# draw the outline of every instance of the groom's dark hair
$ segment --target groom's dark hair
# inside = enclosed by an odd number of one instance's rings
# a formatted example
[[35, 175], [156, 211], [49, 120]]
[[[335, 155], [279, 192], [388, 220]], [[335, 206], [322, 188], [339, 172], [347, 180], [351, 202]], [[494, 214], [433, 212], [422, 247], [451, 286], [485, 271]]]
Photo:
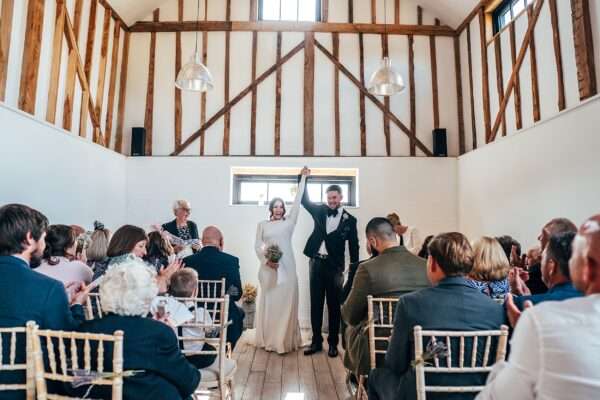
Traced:
[[378, 238], [384, 240], [391, 240], [395, 239], [396, 235], [392, 225], [388, 219], [381, 217], [377, 217], [370, 220], [366, 228], [366, 236], [374, 235]]
[[340, 186], [335, 184], [331, 185], [327, 188], [326, 193], [328, 193], [334, 191], [342, 195], [342, 190]]

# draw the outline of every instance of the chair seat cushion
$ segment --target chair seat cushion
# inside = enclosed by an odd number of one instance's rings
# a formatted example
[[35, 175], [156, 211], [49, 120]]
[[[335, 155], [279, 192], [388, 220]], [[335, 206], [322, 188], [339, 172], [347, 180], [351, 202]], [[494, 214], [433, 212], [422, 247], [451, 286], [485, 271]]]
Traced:
[[[200, 369], [201, 377], [200, 385], [207, 383], [218, 381], [219, 375], [219, 358], [217, 357], [214, 362], [210, 366], [206, 368]], [[232, 359], [226, 357], [224, 364], [224, 373], [225, 377], [229, 377], [235, 371], [236, 365], [236, 361]]]

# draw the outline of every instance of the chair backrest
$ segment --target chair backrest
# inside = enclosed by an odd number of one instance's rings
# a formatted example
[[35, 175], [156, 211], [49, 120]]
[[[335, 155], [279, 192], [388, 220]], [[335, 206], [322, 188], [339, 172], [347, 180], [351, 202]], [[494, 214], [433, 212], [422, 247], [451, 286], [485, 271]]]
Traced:
[[226, 294], [225, 278], [218, 280], [198, 280], [198, 291], [197, 298], [224, 298]]
[[[182, 347], [181, 351], [185, 356], [202, 355], [218, 355], [220, 375], [224, 374], [224, 364], [226, 357], [226, 345], [228, 324], [229, 296], [225, 294], [225, 298], [173, 298], [187, 305], [191, 310], [193, 315], [193, 319], [182, 324], [178, 330], [178, 339]], [[195, 349], [191, 350], [185, 348], [187, 343], [192, 344], [202, 342], [213, 346], [216, 350], [201, 350]], [[200, 337], [196, 335], [185, 335], [188, 330], [202, 330], [206, 333], [204, 337]], [[204, 311], [201, 313], [195, 311], [200, 309]]]
[[377, 368], [377, 354], [385, 355], [391, 337], [394, 324], [394, 314], [398, 299], [393, 297], [379, 298], [370, 295], [367, 297], [368, 303], [368, 332], [369, 342], [370, 364], [371, 369]]
[[[0, 328], [0, 373], [7, 375], [17, 373], [20, 371], [25, 371], [25, 383], [0, 384], [0, 391], [25, 391], [27, 400], [31, 400], [34, 398], [35, 386], [33, 372], [33, 365], [30, 358], [31, 354], [31, 339], [25, 327], [20, 327]], [[25, 363], [19, 362], [23, 360], [17, 360], [17, 348], [25, 346], [27, 357]]]
[[[123, 389], [123, 331], [117, 331], [112, 335], [46, 330], [40, 330], [35, 323], [28, 323], [27, 328], [32, 339], [33, 357], [35, 372], [35, 385], [37, 393], [37, 400], [56, 399], [54, 398], [69, 399], [69, 397], [59, 396], [48, 393], [47, 381], [61, 382], [73, 384], [82, 379], [79, 373], [84, 373], [89, 380], [85, 385], [104, 386], [111, 386], [112, 400], [121, 400]], [[104, 369], [105, 353], [109, 353], [109, 348], [112, 348], [112, 371], [107, 373]]]
[[102, 318], [104, 314], [102, 310], [100, 297], [99, 293], [89, 293], [87, 300], [84, 307], [85, 316], [86, 320], [90, 320]]
[[[423, 330], [421, 326], [414, 326], [415, 356], [415, 364], [417, 395], [417, 400], [425, 400], [427, 392], [466, 393], [476, 393], [482, 390], [484, 386], [427, 386], [425, 380], [425, 373], [450, 373], [454, 374], [467, 373], [489, 373], [496, 362], [505, 360], [509, 329], [506, 325], [502, 325], [499, 330], [483, 331], [445, 331]], [[423, 350], [424, 338], [429, 338], [429, 343], [442, 343], [445, 348], [445, 354], [442, 358], [436, 355], [432, 357]], [[490, 357], [492, 346], [496, 347], [495, 357]], [[458, 354], [452, 354], [453, 348]], [[428, 365], [431, 360], [433, 365]], [[470, 352], [465, 350], [470, 348]]]

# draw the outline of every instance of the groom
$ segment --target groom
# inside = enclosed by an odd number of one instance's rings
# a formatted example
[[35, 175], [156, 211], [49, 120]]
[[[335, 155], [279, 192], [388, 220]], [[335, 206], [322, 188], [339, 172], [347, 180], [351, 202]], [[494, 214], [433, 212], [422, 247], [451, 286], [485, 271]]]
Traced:
[[[337, 185], [331, 185], [327, 190], [327, 205], [318, 205], [311, 202], [306, 188], [302, 198], [302, 204], [311, 215], [314, 222], [314, 229], [307, 242], [304, 253], [310, 260], [309, 265], [311, 308], [311, 321], [313, 336], [311, 345], [303, 354], [310, 355], [322, 351], [323, 338], [321, 333], [325, 298], [327, 299], [329, 323], [328, 343], [329, 343], [328, 355], [335, 358], [338, 354], [337, 348], [341, 318], [341, 301], [346, 243], [348, 241], [351, 263], [358, 263], [359, 247], [357, 233], [357, 219], [344, 210], [341, 205], [343, 198], [341, 188]], [[303, 174], [309, 176], [310, 171], [303, 170]]]

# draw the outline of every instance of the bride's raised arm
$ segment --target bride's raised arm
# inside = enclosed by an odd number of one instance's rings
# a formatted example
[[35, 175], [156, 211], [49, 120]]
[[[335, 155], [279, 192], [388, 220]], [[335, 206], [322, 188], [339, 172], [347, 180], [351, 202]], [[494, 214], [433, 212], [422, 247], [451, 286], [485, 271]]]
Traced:
[[295, 225], [297, 221], [300, 211], [300, 203], [305, 190], [306, 190], [306, 184], [307, 176], [302, 174], [294, 202], [292, 208], [289, 214], [289, 220]]
[[261, 264], [265, 264], [266, 263], [266, 259], [264, 255], [264, 251], [263, 228], [263, 222], [259, 222], [257, 228], [255, 243], [255, 251], [257, 256], [261, 263]]

